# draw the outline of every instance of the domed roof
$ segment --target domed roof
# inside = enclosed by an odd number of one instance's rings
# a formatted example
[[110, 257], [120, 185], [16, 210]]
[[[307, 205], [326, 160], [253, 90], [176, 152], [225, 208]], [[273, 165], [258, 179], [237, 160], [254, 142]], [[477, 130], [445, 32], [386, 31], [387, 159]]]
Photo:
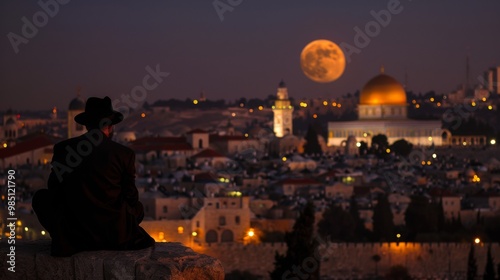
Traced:
[[85, 101], [79, 96], [75, 98], [70, 102], [68, 110], [84, 110], [85, 108]]
[[406, 93], [403, 87], [397, 80], [390, 76], [382, 73], [373, 78], [365, 84], [361, 92], [359, 105], [406, 105], [407, 103]]
[[16, 122], [15, 121], [13, 118], [9, 118], [6, 122], [5, 125], [15, 125]]

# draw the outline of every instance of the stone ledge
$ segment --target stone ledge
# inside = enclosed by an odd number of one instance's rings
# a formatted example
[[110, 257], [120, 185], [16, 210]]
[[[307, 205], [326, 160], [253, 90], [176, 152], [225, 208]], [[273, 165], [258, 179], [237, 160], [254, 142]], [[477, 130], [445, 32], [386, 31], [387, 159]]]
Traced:
[[169, 279], [173, 280], [181, 279], [224, 280], [224, 270], [220, 261], [207, 255], [199, 254], [180, 243], [156, 243], [155, 247], [134, 251], [97, 251], [83, 252], [70, 257], [58, 258], [50, 256], [50, 240], [43, 240], [23, 242], [17, 241], [15, 247], [15, 272], [9, 271], [8, 256], [10, 245], [2, 241], [0, 259], [2, 269], [0, 273], [0, 279], [35, 279], [46, 280], [63, 279], [122, 280]]

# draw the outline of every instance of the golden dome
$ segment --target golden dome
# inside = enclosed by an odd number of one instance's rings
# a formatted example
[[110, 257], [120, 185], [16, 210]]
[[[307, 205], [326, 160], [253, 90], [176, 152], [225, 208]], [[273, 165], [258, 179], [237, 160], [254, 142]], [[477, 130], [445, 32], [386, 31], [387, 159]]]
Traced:
[[360, 100], [359, 104], [364, 105], [406, 105], [406, 93], [403, 87], [397, 80], [390, 76], [385, 74], [379, 74], [366, 83], [361, 92], [360, 96]]

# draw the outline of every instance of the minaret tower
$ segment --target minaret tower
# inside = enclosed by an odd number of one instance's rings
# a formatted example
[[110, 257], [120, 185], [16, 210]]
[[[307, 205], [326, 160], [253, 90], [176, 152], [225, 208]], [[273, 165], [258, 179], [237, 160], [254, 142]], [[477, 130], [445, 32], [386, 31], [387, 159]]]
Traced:
[[282, 137], [288, 134], [293, 134], [293, 127], [292, 118], [293, 108], [288, 97], [288, 93], [285, 82], [282, 80], [279, 85], [277, 93], [277, 98], [275, 104], [272, 108], [274, 115], [274, 120], [273, 124], [276, 137]]
[[68, 138], [76, 137], [81, 135], [85, 133], [86, 131], [84, 127], [80, 124], [79, 124], [74, 121], [74, 117], [78, 114], [83, 112], [85, 109], [85, 102], [80, 96], [81, 87], [77, 87], [77, 97], [72, 100], [69, 105], [68, 110], [67, 122], [68, 124]]

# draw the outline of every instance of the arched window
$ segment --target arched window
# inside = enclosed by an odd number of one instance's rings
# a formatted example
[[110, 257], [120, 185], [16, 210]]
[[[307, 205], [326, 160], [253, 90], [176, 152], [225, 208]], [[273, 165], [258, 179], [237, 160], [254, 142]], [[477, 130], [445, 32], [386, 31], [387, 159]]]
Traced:
[[223, 226], [226, 225], [226, 220], [225, 216], [220, 216], [219, 219], [219, 226]]
[[235, 218], [235, 222], [238, 226], [240, 223], [240, 216], [236, 216]]
[[163, 213], [167, 213], [168, 211], [168, 207], [167, 206], [163, 206]]
[[218, 238], [217, 233], [215, 230], [210, 230], [208, 231], [207, 231], [205, 239], [207, 243], [214, 243], [218, 242]]
[[221, 242], [233, 242], [234, 240], [234, 235], [232, 231], [230, 230], [224, 230], [221, 235]]
[[198, 148], [203, 148], [203, 139], [199, 139], [198, 142]]

